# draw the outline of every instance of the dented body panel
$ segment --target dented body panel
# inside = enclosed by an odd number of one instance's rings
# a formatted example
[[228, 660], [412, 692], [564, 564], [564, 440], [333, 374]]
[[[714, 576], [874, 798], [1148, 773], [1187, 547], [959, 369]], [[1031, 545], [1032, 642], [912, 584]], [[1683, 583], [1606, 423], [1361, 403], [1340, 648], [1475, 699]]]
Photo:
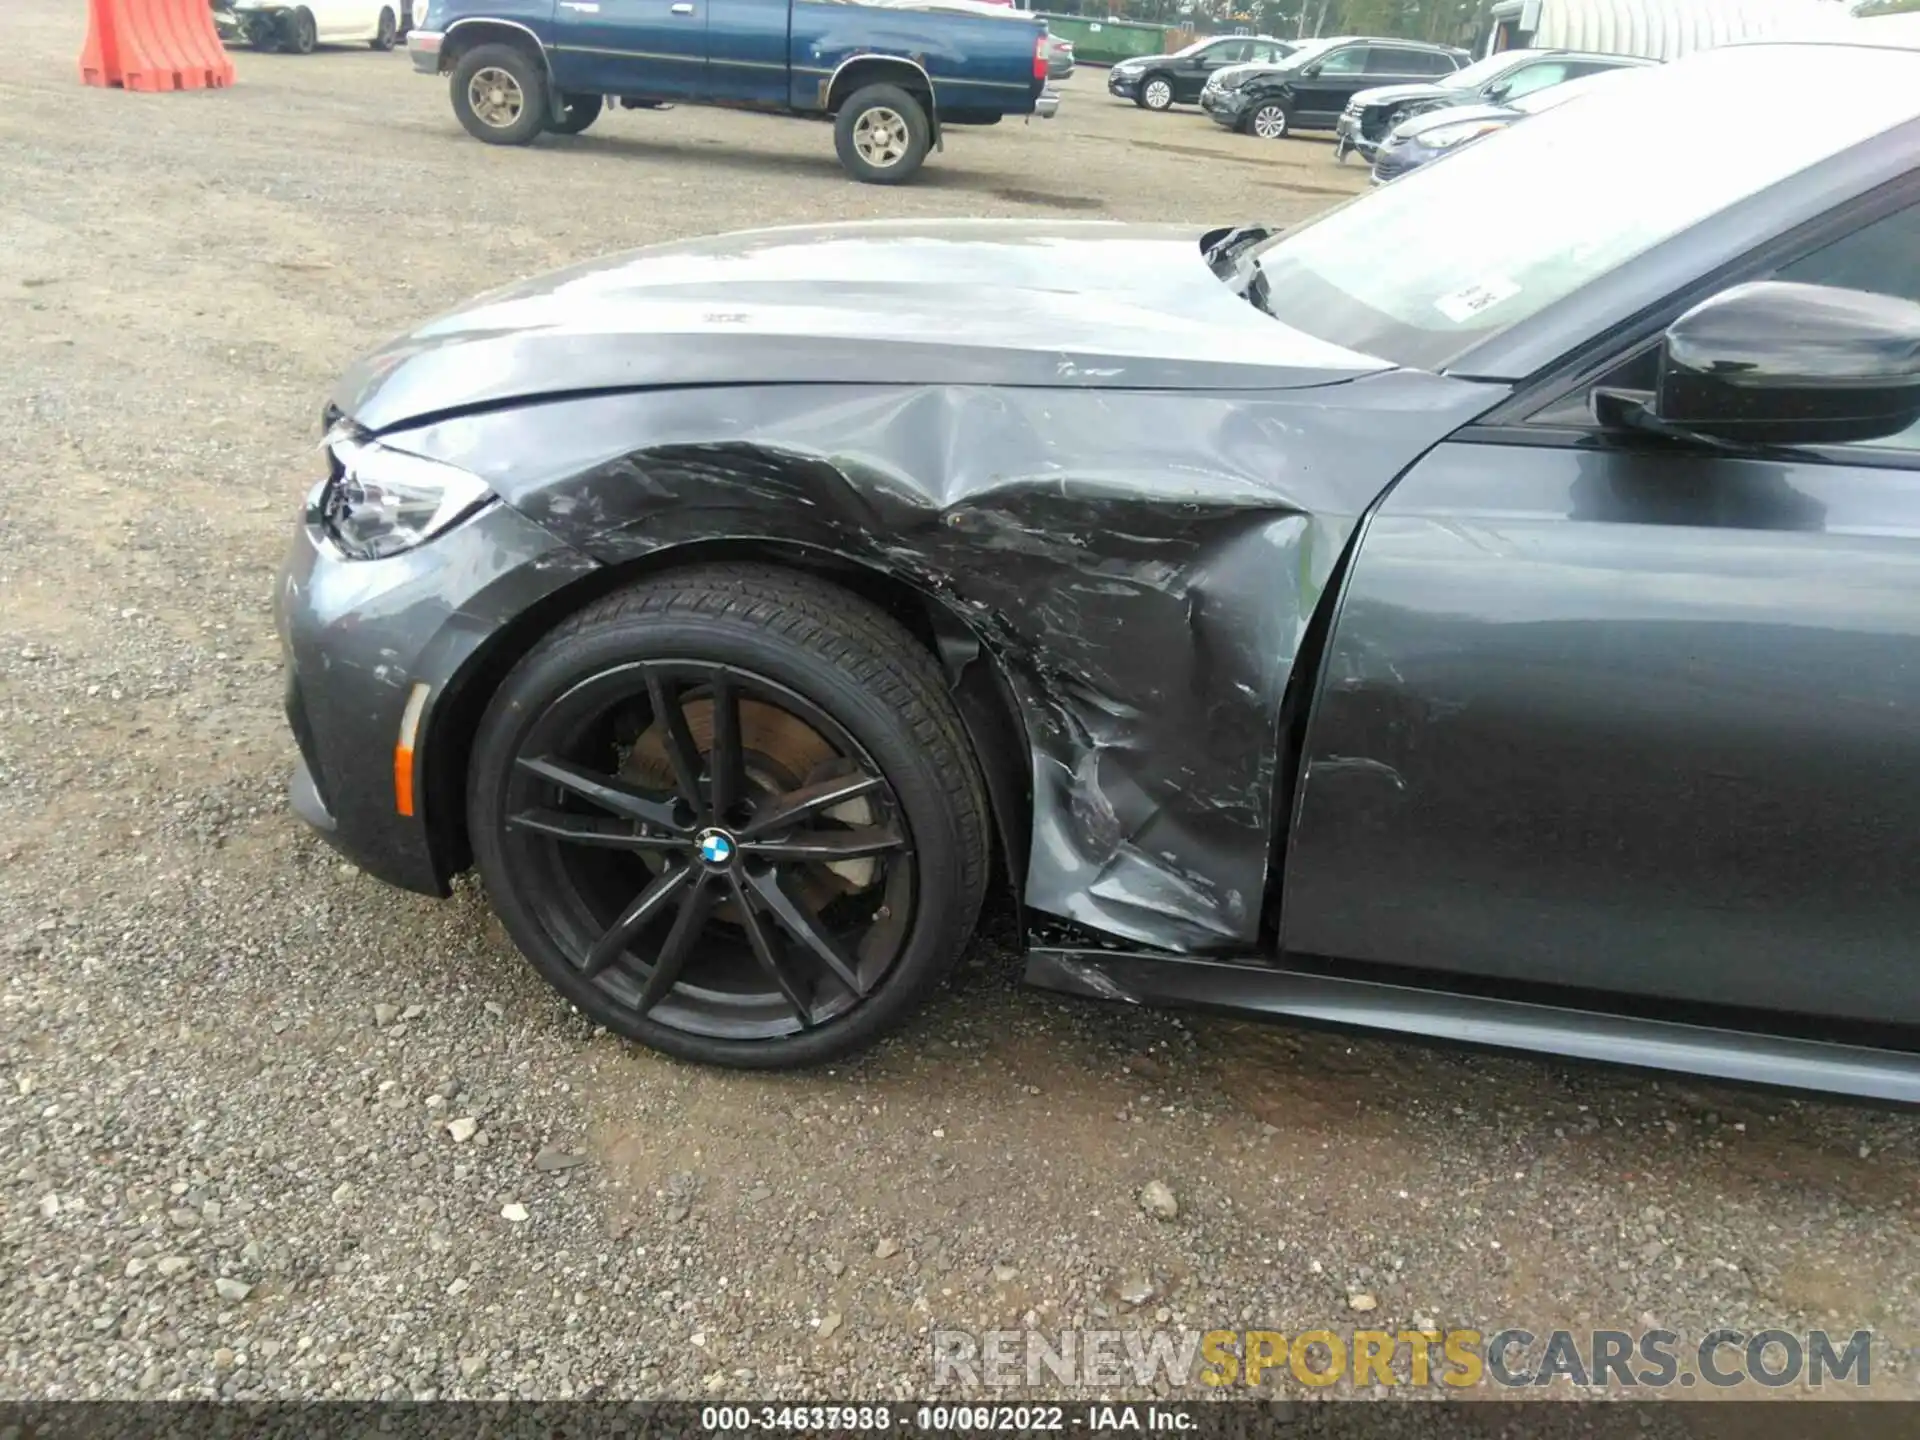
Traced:
[[1332, 384], [1391, 367], [1279, 324], [1234, 295], [1204, 264], [1195, 226], [954, 220], [784, 227], [653, 246], [563, 269], [477, 298], [372, 352], [346, 372], [333, 394], [335, 407], [374, 432], [448, 411], [588, 392], [795, 383], [992, 386], [998, 389], [1291, 389]]
[[936, 603], [984, 647], [1013, 696], [1031, 765], [1025, 903], [1113, 937], [1185, 952], [1247, 952], [1260, 938], [1280, 783], [1280, 708], [1302, 638], [1359, 518], [1396, 473], [1505, 393], [1504, 389], [1404, 371], [1284, 327], [1233, 294], [1205, 265], [1194, 229], [1170, 226], [955, 221], [780, 229], [635, 251], [493, 293], [375, 352], [342, 379], [334, 406], [389, 445], [462, 468], [567, 547], [607, 567], [667, 561], [722, 542], [794, 546], [885, 575]]
[[593, 397], [458, 417], [389, 436], [387, 443], [473, 470], [528, 519], [607, 566], [718, 541], [770, 540], [809, 548], [892, 576], [950, 609], [991, 653], [1017, 699], [1032, 762], [1033, 812], [1025, 896], [1029, 906], [1119, 937], [1185, 952], [1246, 949], [1256, 942], [1272, 844], [1281, 701], [1304, 630], [1360, 517], [1387, 478], [1490, 401], [1483, 387], [1394, 372], [1295, 392], [1219, 394], [921, 386], [768, 386]]

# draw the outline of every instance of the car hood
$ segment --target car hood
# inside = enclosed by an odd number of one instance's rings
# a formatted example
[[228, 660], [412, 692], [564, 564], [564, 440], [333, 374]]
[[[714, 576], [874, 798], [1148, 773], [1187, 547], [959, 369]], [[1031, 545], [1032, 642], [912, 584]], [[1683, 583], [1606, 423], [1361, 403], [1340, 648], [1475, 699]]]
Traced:
[[1497, 120], [1509, 122], [1522, 118], [1522, 113], [1510, 107], [1482, 103], [1452, 106], [1410, 117], [1394, 129], [1393, 136], [1400, 138], [1412, 138], [1428, 130], [1480, 120]]
[[1086, 222], [960, 221], [805, 226], [744, 232], [641, 249], [575, 266], [487, 294], [383, 346], [350, 368], [332, 397], [335, 408], [373, 432], [432, 416], [523, 400], [600, 391], [739, 384], [840, 383], [1154, 389], [1288, 389], [1336, 383], [1391, 366], [1291, 329], [1240, 299], [1212, 273], [1200, 252], [1200, 227]]
[[1477, 92], [1446, 87], [1435, 84], [1408, 84], [1404, 85], [1378, 87], [1361, 91], [1354, 96], [1351, 104], [1361, 108], [1385, 105], [1394, 105], [1412, 101], [1441, 100], [1453, 103], [1469, 103], [1478, 99]]

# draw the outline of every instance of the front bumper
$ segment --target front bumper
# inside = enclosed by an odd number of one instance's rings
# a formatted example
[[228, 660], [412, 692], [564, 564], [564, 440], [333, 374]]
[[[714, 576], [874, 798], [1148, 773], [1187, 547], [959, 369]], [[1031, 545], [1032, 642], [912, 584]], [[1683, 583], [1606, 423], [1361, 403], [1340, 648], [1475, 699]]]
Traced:
[[1131, 100], [1139, 93], [1140, 77], [1136, 74], [1123, 74], [1110, 70], [1107, 87], [1111, 95]]
[[1335, 160], [1344, 160], [1347, 153], [1357, 153], [1370, 163], [1378, 151], [1378, 144], [1364, 136], [1360, 119], [1349, 112], [1344, 112], [1338, 119], [1335, 129]]
[[1436, 153], [1410, 141], [1379, 145], [1372, 162], [1371, 181], [1375, 184], [1385, 183], [1421, 166], [1434, 158]]
[[1201, 101], [1204, 113], [1221, 126], [1235, 130], [1241, 129], [1248, 106], [1247, 97], [1240, 91], [1216, 92], [1213, 100], [1210, 104], [1204, 92]]
[[440, 67], [440, 59], [445, 32], [416, 30], [408, 31], [406, 39], [407, 52], [416, 71], [424, 74], [437, 75]]
[[[436, 768], [463, 754], [471, 733], [448, 722], [475, 693], [468, 689], [502, 630], [536, 603], [599, 566], [497, 500], [413, 551], [380, 561], [342, 559], [317, 524], [317, 489], [296, 531], [274, 597], [285, 668], [285, 709], [301, 757], [289, 793], [293, 809], [343, 855], [384, 882], [428, 894], [446, 894], [451, 873], [465, 862], [450, 841], [459, 826], [464, 784], [433, 784]], [[409, 696], [424, 684], [426, 704], [415, 735], [412, 816], [399, 813], [394, 757]]]

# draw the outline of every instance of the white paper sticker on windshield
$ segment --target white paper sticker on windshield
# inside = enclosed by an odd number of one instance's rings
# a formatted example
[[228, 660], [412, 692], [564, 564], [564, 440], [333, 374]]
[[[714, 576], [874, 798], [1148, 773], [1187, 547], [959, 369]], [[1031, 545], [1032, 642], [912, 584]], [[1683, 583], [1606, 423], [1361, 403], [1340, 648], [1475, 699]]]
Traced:
[[1505, 277], [1496, 275], [1440, 297], [1434, 302], [1435, 308], [1453, 323], [1464, 324], [1481, 312], [1519, 293], [1520, 285]]

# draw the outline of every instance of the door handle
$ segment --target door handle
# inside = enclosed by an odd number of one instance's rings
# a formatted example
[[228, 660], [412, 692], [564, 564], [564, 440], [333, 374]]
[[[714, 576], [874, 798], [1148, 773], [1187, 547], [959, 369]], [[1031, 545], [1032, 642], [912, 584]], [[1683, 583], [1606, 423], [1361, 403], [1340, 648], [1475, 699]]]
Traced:
[[671, 11], [674, 15], [689, 16], [694, 13], [694, 5], [687, 0], [678, 0], [671, 7]]

